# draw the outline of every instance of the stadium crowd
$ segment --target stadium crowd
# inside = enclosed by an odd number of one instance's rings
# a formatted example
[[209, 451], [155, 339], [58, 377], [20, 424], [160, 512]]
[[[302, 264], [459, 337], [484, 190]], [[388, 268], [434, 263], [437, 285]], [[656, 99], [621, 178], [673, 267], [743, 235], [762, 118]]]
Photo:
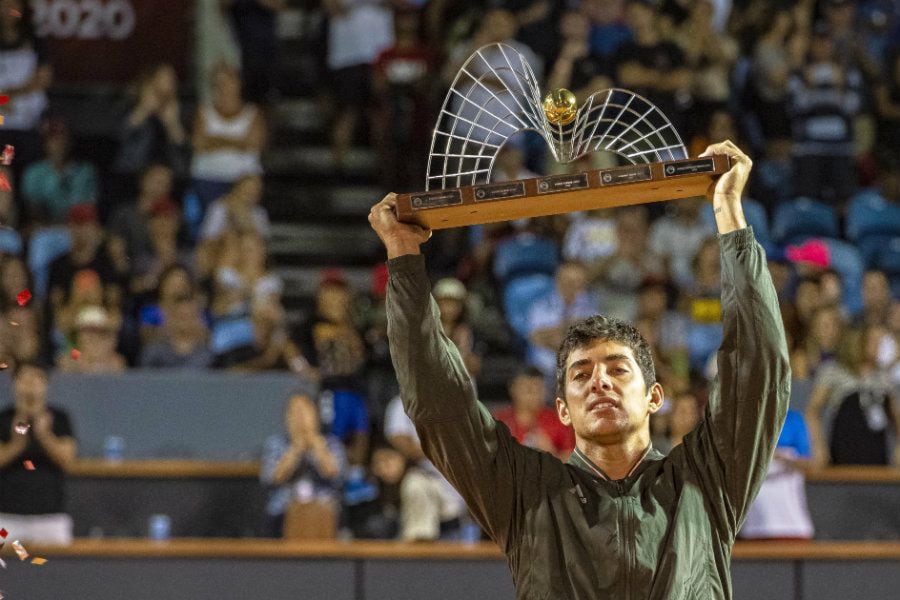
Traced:
[[[339, 268], [321, 270], [313, 314], [305, 322], [289, 322], [282, 301], [284, 285], [266, 250], [272, 227], [263, 201], [265, 155], [278, 88], [270, 70], [275, 20], [285, 1], [243, 0], [223, 4], [233, 50], [208, 66], [195, 93], [186, 92], [170, 64], [148, 66], [124, 95], [117, 150], [109, 164], [95, 164], [75, 154], [71, 124], [46, 109], [53, 90], [53, 60], [31, 26], [23, 0], [0, 0], [0, 91], [10, 96], [0, 139], [16, 148], [13, 162], [0, 168], [11, 185], [0, 194], [0, 363], [11, 370], [33, 364], [72, 373], [113, 373], [142, 367], [296, 372], [299, 391], [286, 402], [284, 432], [262, 443], [262, 483], [271, 491], [267, 508], [272, 535], [282, 534], [293, 502], [326, 504], [347, 536], [422, 539], [471, 535], [460, 499], [428, 462], [393, 390], [384, 321], [385, 265], [373, 265], [371, 290], [356, 290]], [[334, 169], [347, 173], [350, 146], [369, 143], [378, 156], [385, 191], [421, 189], [434, 116], [458, 68], [474, 49], [489, 43], [507, 43], [525, 55], [545, 89], [567, 87], [582, 101], [593, 92], [616, 85], [644, 95], [669, 115], [693, 156], [710, 142], [732, 139], [756, 162], [744, 210], [769, 259], [783, 314], [799, 394], [773, 467], [802, 476], [803, 464], [900, 464], [900, 215], [900, 10], [889, 0], [579, 0], [403, 1], [323, 0], [302, 5], [323, 15], [320, 94], [334, 106], [330, 139]], [[565, 457], [575, 442], [552, 412], [555, 351], [569, 322], [599, 312], [633, 321], [650, 343], [670, 408], [653, 421], [654, 445], [669, 450], [702, 417], [706, 385], [716, 374], [715, 353], [721, 340], [719, 254], [709, 205], [700, 199], [532, 219], [437, 233], [426, 248], [445, 333], [457, 344], [474, 379], [490, 352], [512, 353], [521, 364], [495, 414], [523, 443]], [[495, 180], [529, 177], [559, 169], [529, 135], [504, 146], [494, 170]], [[771, 530], [763, 518], [753, 537], [810, 537], [809, 524]], [[12, 455], [0, 469], [0, 480], [25, 467]], [[762, 496], [772, 501], [798, 491], [795, 483]], [[570, 168], [590, 168], [608, 158], [588, 157]], [[14, 437], [7, 424], [0, 441]]]

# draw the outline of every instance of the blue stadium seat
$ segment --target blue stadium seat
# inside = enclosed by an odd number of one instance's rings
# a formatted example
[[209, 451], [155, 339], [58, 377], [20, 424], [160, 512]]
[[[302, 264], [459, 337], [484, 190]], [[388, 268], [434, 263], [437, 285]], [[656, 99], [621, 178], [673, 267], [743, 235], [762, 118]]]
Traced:
[[507, 321], [521, 341], [527, 340], [528, 334], [528, 319], [530, 310], [535, 301], [553, 292], [555, 284], [554, 276], [543, 273], [536, 273], [515, 278], [508, 282], [503, 291], [503, 305]]
[[71, 237], [68, 229], [61, 227], [53, 227], [36, 230], [31, 237], [29, 244], [27, 261], [34, 278], [35, 295], [42, 298], [46, 296], [49, 275], [48, 270], [50, 265], [55, 259], [69, 251], [71, 244]]
[[774, 217], [772, 232], [775, 241], [781, 244], [790, 244], [799, 242], [810, 237], [840, 238], [837, 215], [833, 208], [821, 202], [807, 198], [798, 198], [777, 207]]
[[865, 190], [856, 195], [848, 204], [845, 233], [848, 239], [855, 242], [859, 242], [871, 236], [900, 236], [900, 206], [887, 202], [877, 191]]
[[14, 229], [7, 227], [2, 227], [0, 230], [0, 254], [20, 256], [23, 250], [23, 245], [21, 237]]
[[[766, 210], [762, 204], [755, 200], [748, 198], [743, 198], [742, 205], [747, 223], [753, 228], [756, 238], [767, 250], [773, 245]], [[715, 216], [713, 210], [712, 204], [706, 202], [702, 209], [702, 218], [714, 231], [716, 227]]]
[[896, 236], [889, 239], [882, 247], [878, 255], [876, 267], [884, 271], [890, 276], [900, 276], [900, 236]]
[[539, 273], [553, 276], [559, 264], [559, 250], [552, 240], [529, 233], [521, 233], [501, 242], [496, 249], [493, 266], [493, 272], [498, 281], [503, 283], [517, 277]]

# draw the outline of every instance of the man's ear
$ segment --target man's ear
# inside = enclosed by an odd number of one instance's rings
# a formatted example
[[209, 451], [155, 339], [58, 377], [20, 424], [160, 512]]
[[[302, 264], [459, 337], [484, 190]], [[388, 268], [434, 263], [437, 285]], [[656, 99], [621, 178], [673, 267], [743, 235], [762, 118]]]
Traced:
[[664, 401], [664, 392], [660, 383], [657, 382], [653, 384], [648, 392], [649, 397], [648, 410], [650, 414], [656, 413], [658, 411], [662, 408]]
[[562, 398], [556, 397], [556, 407], [559, 420], [564, 425], [568, 427], [572, 426], [571, 416], [569, 412], [569, 408], [566, 402]]

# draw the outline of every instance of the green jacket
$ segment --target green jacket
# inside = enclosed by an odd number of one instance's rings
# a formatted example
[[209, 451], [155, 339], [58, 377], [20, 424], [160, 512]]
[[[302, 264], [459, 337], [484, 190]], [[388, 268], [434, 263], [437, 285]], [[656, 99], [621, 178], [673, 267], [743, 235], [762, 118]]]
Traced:
[[417, 428], [425, 454], [464, 497], [475, 519], [506, 554], [520, 600], [654, 599], [665, 600], [731, 598], [730, 559], [733, 542], [748, 508], [764, 478], [786, 415], [790, 388], [790, 368], [781, 317], [763, 251], [748, 228], [720, 236], [723, 289], [722, 294], [724, 337], [718, 356], [718, 379], [712, 387], [704, 419], [667, 457], [652, 448], [628, 478], [612, 482], [577, 451], [565, 464], [551, 455], [521, 446], [476, 398], [476, 390], [452, 342], [442, 333], [437, 306], [433, 300], [422, 256], [404, 255], [389, 261], [388, 338], [405, 408]]

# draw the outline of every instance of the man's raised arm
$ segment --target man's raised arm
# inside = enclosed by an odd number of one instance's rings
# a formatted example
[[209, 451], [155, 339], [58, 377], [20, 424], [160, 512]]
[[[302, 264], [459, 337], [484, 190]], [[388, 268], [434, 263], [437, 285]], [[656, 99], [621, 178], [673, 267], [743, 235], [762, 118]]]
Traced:
[[710, 190], [719, 234], [721, 251], [723, 340], [717, 356], [718, 376], [710, 391], [710, 398], [705, 416], [699, 427], [685, 438], [684, 451], [692, 468], [697, 472], [716, 513], [716, 520], [726, 541], [733, 541], [742, 521], [766, 474], [787, 411], [791, 376], [785, 335], [776, 294], [767, 266], [765, 253], [746, 224], [740, 200], [752, 163], [731, 141], [710, 146], [703, 154], [728, 154], [733, 168], [721, 177]]
[[430, 293], [430, 284], [419, 246], [429, 239], [430, 232], [417, 226], [399, 223], [395, 215], [395, 194], [390, 194], [370, 210], [369, 221], [387, 249], [390, 273], [387, 295], [388, 336], [392, 360], [399, 384], [404, 408], [416, 426], [424, 453], [462, 495], [479, 524], [504, 548], [509, 543], [512, 502], [515, 484], [513, 455], [519, 452], [509, 435], [499, 435], [496, 423], [483, 405], [477, 401], [474, 384], [455, 345], [443, 333], [437, 305]]

